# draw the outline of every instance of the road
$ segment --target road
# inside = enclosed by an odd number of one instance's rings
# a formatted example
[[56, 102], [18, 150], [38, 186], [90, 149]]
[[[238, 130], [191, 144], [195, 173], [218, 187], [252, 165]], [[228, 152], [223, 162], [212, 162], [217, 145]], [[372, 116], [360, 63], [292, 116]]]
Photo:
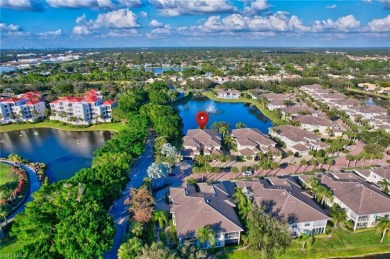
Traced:
[[128, 223], [129, 215], [127, 207], [124, 203], [129, 194], [130, 188], [137, 188], [142, 185], [143, 180], [146, 176], [148, 167], [154, 160], [153, 148], [154, 138], [150, 137], [147, 142], [144, 153], [140, 156], [132, 168], [130, 172], [130, 177], [131, 181], [127, 183], [125, 190], [122, 193], [122, 197], [114, 202], [109, 211], [110, 215], [114, 218], [116, 231], [114, 238], [114, 243], [112, 249], [104, 253], [103, 257], [107, 259], [117, 259], [117, 252], [122, 242], [123, 237], [125, 236]]
[[[19, 213], [24, 210], [26, 202], [32, 201], [33, 199], [31, 195], [33, 193], [36, 191], [40, 188], [40, 183], [33, 169], [27, 166], [21, 164], [21, 168], [25, 170], [27, 173], [29, 181], [29, 189], [28, 194], [27, 192], [28, 197], [24, 203], [17, 209], [7, 216], [7, 222], [12, 221], [15, 216]], [[6, 161], [2, 161], [2, 163], [9, 164], [7, 165], [15, 166], [15, 163], [10, 162]], [[2, 226], [6, 223], [4, 222], [0, 225]]]

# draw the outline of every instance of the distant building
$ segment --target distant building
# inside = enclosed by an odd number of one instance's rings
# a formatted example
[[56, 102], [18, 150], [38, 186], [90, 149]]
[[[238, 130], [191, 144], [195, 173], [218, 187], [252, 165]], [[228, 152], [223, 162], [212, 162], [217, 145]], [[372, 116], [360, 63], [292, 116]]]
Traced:
[[117, 102], [111, 100], [103, 101], [102, 96], [99, 91], [95, 90], [91, 90], [85, 93], [84, 92], [84, 97], [61, 97], [54, 101], [50, 103], [51, 113], [50, 120], [56, 120], [68, 123], [75, 125], [86, 125], [93, 124], [99, 122], [112, 122], [112, 109], [117, 106]]
[[365, 169], [358, 169], [354, 170], [355, 173], [363, 178], [367, 181], [375, 184], [379, 186], [378, 182], [387, 181], [390, 185], [390, 167], [375, 167], [377, 168]]
[[336, 136], [341, 136], [342, 132], [340, 128], [330, 120], [328, 118], [324, 117], [315, 117], [310, 115], [306, 115], [297, 119], [297, 120], [300, 124], [300, 128], [313, 132], [317, 130], [320, 134], [325, 135], [329, 135], [332, 133]]
[[[236, 207], [232, 200], [228, 195], [226, 188], [230, 188], [224, 184], [233, 185], [229, 182], [224, 182], [216, 185], [208, 185], [203, 183], [199, 184], [199, 192], [197, 192], [194, 186], [180, 187], [171, 187], [169, 197], [171, 203], [170, 210], [180, 244], [184, 244], [186, 241], [197, 244], [199, 246], [201, 245], [195, 236], [200, 227], [211, 227], [215, 234], [215, 247], [222, 247], [228, 244], [233, 245], [240, 243], [240, 234], [243, 230], [239, 219], [234, 209]], [[207, 248], [212, 246], [208, 240], [201, 248]]]
[[237, 90], [232, 90], [230, 89], [226, 90], [222, 89], [218, 89], [217, 92], [217, 96], [218, 98], [229, 99], [236, 99], [240, 98], [241, 94], [241, 92]]
[[17, 97], [0, 98], [0, 120], [1, 124], [7, 123], [28, 121], [32, 122], [37, 119], [45, 117], [45, 112], [46, 108], [45, 103], [42, 99], [41, 94], [42, 93], [29, 91], [23, 94], [17, 95]]
[[318, 150], [327, 148], [330, 145], [320, 141], [321, 137], [314, 134], [310, 132], [291, 125], [286, 125], [284, 126], [274, 127], [269, 129], [269, 134], [274, 138], [278, 138], [286, 144], [287, 148], [291, 150], [292, 152], [296, 153], [296, 152], [302, 155], [307, 155], [310, 150]]
[[182, 153], [183, 157], [192, 158], [196, 155], [203, 154], [222, 154], [221, 145], [221, 139], [218, 134], [218, 130], [206, 129], [203, 130], [199, 129], [191, 129], [193, 130], [188, 130], [186, 135], [183, 139], [183, 148]]

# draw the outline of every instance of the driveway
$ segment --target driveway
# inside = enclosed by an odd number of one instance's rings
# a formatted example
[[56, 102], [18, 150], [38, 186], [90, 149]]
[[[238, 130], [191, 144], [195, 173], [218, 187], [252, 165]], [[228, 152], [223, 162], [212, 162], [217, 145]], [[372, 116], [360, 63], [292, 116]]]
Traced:
[[130, 176], [131, 180], [127, 184], [125, 189], [122, 193], [122, 197], [114, 202], [112, 206], [110, 207], [109, 212], [114, 219], [116, 232], [115, 231], [114, 242], [112, 249], [104, 253], [103, 257], [109, 259], [117, 259], [117, 252], [122, 242], [123, 237], [125, 236], [129, 218], [128, 207], [124, 203], [129, 194], [130, 188], [136, 188], [140, 187], [143, 181], [147, 174], [147, 169], [154, 160], [153, 148], [154, 138], [149, 136], [145, 149], [144, 153], [140, 156], [132, 168], [131, 167]]

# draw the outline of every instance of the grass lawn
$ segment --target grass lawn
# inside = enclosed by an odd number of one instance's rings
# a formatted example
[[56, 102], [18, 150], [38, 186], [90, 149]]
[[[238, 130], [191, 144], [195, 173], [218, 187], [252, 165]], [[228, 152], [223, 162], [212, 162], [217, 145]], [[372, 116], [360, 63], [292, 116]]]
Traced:
[[[301, 251], [302, 243], [294, 241], [291, 247], [282, 255], [278, 255], [276, 258], [288, 259], [293, 258], [298, 258], [302, 259], [306, 258], [310, 259], [319, 258], [342, 257], [347, 257], [364, 255], [372, 253], [390, 253], [390, 238], [385, 238], [384, 242], [380, 244], [380, 233], [373, 230], [369, 230], [353, 233], [352, 234], [342, 229], [332, 230], [333, 237], [316, 237], [314, 244], [310, 246], [304, 251]], [[217, 258], [223, 259], [241, 259], [261, 258], [261, 254], [248, 250], [240, 250], [242, 251], [236, 251], [222, 254]]]
[[12, 239], [12, 240], [0, 245], [0, 255], [3, 254], [1, 255], [9, 254], [14, 256], [9, 256], [10, 258], [12, 257], [16, 258], [21, 256], [16, 256], [17, 251], [21, 249], [23, 246], [23, 244], [22, 243], [17, 241], [17, 239]]
[[283, 120], [267, 109], [261, 106], [257, 100], [245, 98], [239, 97], [241, 98], [235, 99], [226, 99], [216, 98], [213, 94], [212, 92], [203, 92], [202, 94], [210, 99], [215, 101], [226, 102], [241, 102], [253, 104], [267, 117], [274, 123], [278, 125], [286, 125], [287, 123]]
[[0, 132], [5, 132], [19, 130], [35, 128], [51, 128], [63, 130], [74, 131], [89, 131], [102, 130], [115, 131], [119, 131], [124, 130], [125, 126], [122, 122], [112, 123], [93, 125], [89, 127], [85, 128], [75, 128], [68, 126], [62, 126], [60, 123], [52, 121], [43, 121], [45, 122], [41, 122], [33, 124], [12, 124], [0, 126]]
[[18, 177], [12, 172], [12, 168], [10, 165], [2, 163], [0, 163], [0, 183], [1, 185], [14, 180], [18, 181]]

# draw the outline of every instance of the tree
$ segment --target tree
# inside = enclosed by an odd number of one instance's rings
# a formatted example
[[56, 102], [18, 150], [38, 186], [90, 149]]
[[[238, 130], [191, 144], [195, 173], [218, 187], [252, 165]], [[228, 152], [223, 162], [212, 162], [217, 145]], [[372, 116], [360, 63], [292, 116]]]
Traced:
[[137, 222], [133, 222], [130, 227], [132, 229], [130, 230], [132, 234], [138, 237], [142, 236], [144, 228], [142, 224], [143, 223]]
[[232, 166], [234, 167], [231, 167], [231, 171], [234, 175], [234, 178], [236, 178], [236, 174], [240, 171], [239, 170], [236, 166]]
[[200, 242], [200, 245], [206, 246], [207, 249], [208, 247], [207, 241], [211, 246], [213, 246], [215, 245], [215, 233], [213, 229], [209, 226], [204, 226], [206, 227], [201, 227], [197, 230], [196, 235]]
[[165, 179], [171, 171], [171, 167], [166, 163], [152, 163], [147, 169], [148, 178], [149, 176], [152, 180], [157, 181], [160, 179]]
[[346, 220], [347, 219], [345, 210], [341, 208], [338, 204], [336, 204], [331, 207], [330, 217], [331, 215], [334, 224], [334, 228], [337, 228], [337, 226], [339, 223], [340, 222], [345, 222]]
[[237, 122], [235, 126], [236, 126], [237, 129], [246, 128], [247, 127], [244, 123], [240, 121], [241, 122]]
[[308, 239], [309, 241], [310, 237], [308, 234], [304, 233], [300, 235], [299, 239], [302, 243], [302, 249], [304, 252]]
[[118, 250], [118, 258], [121, 259], [134, 259], [139, 258], [139, 257], [142, 253], [142, 240], [137, 237], [132, 237], [134, 238], [131, 238], [127, 241], [121, 244], [121, 245]]
[[271, 216], [270, 214], [266, 214], [259, 206], [255, 204], [250, 212], [248, 216], [247, 224], [248, 230], [248, 239], [250, 248], [261, 251], [264, 258], [274, 258], [276, 253], [282, 254], [288, 248], [292, 241], [292, 237], [286, 222], [279, 221], [277, 218]]
[[189, 242], [185, 242], [184, 245], [178, 247], [177, 251], [178, 257], [178, 258], [193, 259], [206, 259], [207, 257], [207, 253], [205, 250], [197, 249], [195, 245], [190, 244]]
[[225, 136], [229, 131], [228, 132], [228, 127], [224, 126], [220, 126], [218, 130], [219, 134], [223, 135], [222, 136], [223, 139]]
[[164, 211], [154, 211], [153, 216], [152, 218], [153, 222], [158, 222], [159, 226], [162, 229], [163, 228], [166, 223], [167, 225], [167, 218]]
[[155, 259], [159, 258], [163, 259], [173, 259], [176, 257], [175, 256], [162, 242], [158, 242], [158, 243], [153, 242], [150, 246], [146, 245], [144, 246], [142, 250], [142, 255], [138, 258], [143, 259]]
[[231, 148], [235, 146], [235, 142], [232, 136], [230, 135], [225, 135], [225, 137], [223, 139], [224, 144], [230, 148]]
[[234, 199], [235, 197], [234, 201], [237, 205], [238, 210], [240, 215], [242, 219], [247, 219], [248, 215], [252, 208], [252, 203], [244, 189], [239, 187], [235, 187], [235, 192], [233, 195]]
[[389, 218], [383, 217], [379, 219], [376, 224], [376, 228], [382, 232], [381, 241], [382, 244], [383, 242], [383, 241], [390, 227], [390, 222]]
[[390, 184], [386, 179], [382, 179], [384, 180], [378, 181], [378, 185], [381, 186], [382, 191], [386, 193], [389, 193], [390, 190], [389, 189]]
[[130, 197], [126, 199], [125, 203], [130, 205], [129, 210], [129, 211], [133, 213], [133, 219], [138, 222], [142, 223], [146, 223], [150, 221], [153, 215], [153, 213], [155, 201], [151, 193], [147, 188], [146, 186], [141, 186], [141, 187], [137, 189], [133, 188], [130, 190]]

